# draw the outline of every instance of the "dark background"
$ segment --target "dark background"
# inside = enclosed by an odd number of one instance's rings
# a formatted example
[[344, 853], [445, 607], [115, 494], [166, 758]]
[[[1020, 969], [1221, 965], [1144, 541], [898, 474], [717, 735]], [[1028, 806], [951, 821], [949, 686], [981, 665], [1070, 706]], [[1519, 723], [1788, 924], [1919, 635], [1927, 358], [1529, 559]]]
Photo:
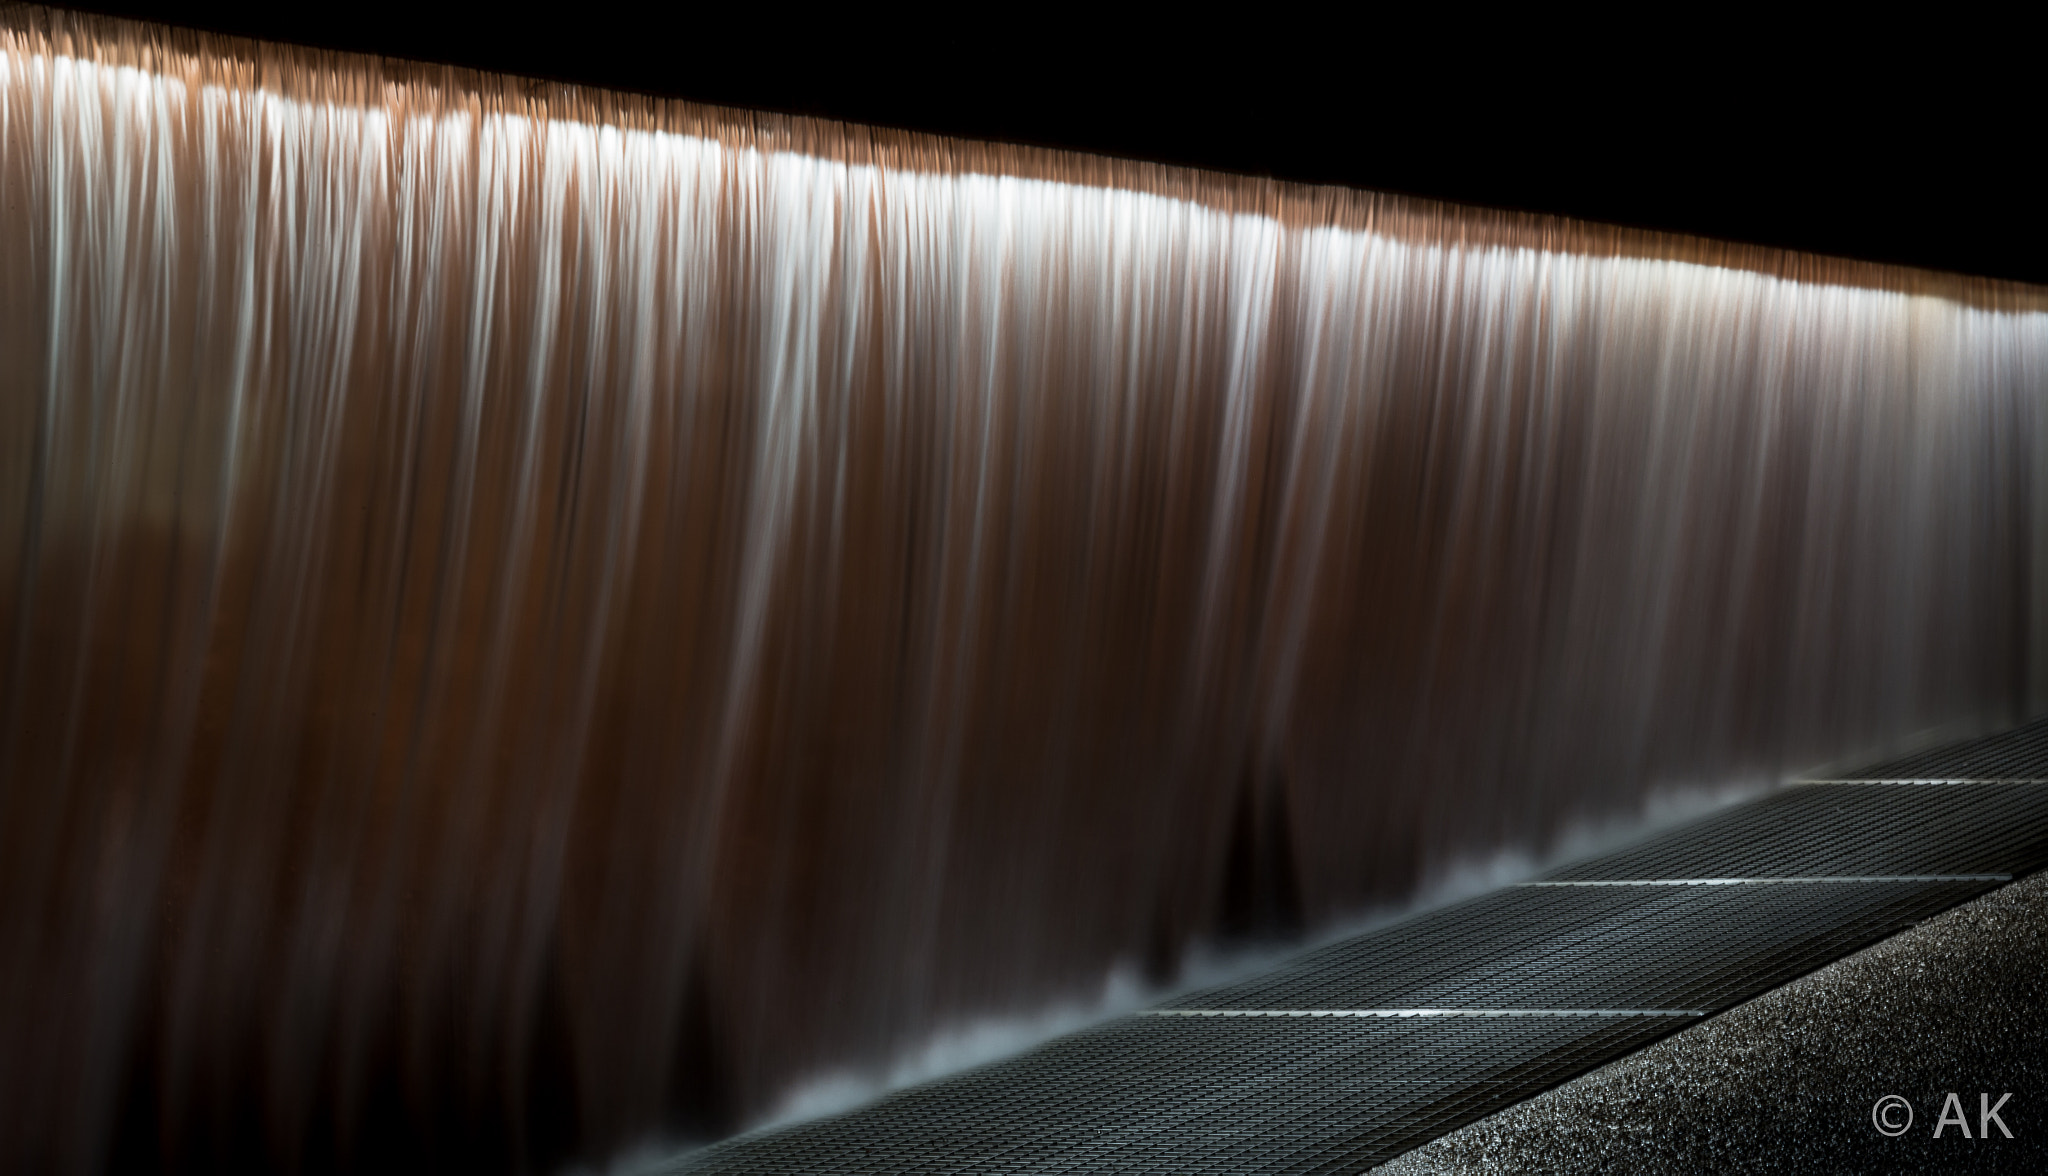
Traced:
[[1426, 20], [1398, 8], [1076, 9], [634, 5], [605, 0], [524, 9], [450, 4], [260, 5], [203, 0], [103, 0], [74, 7], [298, 43], [428, 60], [743, 106], [1537, 211], [2048, 284], [2048, 237], [2035, 178], [2047, 123], [2024, 51], [2034, 37], [2016, 25], [1860, 10], [1829, 27], [1792, 28], [1777, 16], [1735, 21], [1722, 9], [1643, 9], [1572, 23], [1548, 8], [1511, 16], [1442, 8]]

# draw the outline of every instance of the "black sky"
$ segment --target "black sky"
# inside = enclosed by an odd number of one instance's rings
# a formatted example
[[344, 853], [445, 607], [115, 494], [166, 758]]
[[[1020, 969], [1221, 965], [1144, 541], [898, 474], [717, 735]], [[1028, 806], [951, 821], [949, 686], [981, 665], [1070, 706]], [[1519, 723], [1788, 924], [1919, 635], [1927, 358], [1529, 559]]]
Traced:
[[1448, 8], [1424, 21], [1399, 8], [1157, 9], [1141, 20], [1123, 8], [964, 8], [915, 10], [622, 4], [603, 0], [518, 10], [447, 4], [261, 5], [203, 0], [97, 0], [77, 7], [279, 40], [485, 68], [713, 102], [1530, 210], [2048, 284], [2048, 237], [2036, 174], [2047, 137], [2025, 28], [1863, 12], [1837, 27], [1791, 31], [1775, 18], [1738, 26], [1708, 10], [1642, 10], [1566, 25], [1547, 10], [1513, 18]]

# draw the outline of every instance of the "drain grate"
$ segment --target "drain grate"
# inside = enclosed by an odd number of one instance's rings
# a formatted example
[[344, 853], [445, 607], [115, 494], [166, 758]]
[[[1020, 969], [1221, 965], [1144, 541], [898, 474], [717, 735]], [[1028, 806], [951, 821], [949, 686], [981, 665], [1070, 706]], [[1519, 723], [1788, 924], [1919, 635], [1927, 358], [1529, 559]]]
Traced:
[[1621, 851], [1559, 869], [1545, 876], [1552, 880], [1994, 874], [2017, 876], [2048, 865], [2048, 785], [2018, 783], [1912, 787], [1829, 783], [1787, 788], [1753, 803], [1726, 810]]
[[[2048, 862], [2048, 785], [1993, 782], [1921, 787], [1828, 782], [1792, 788], [1543, 877], [1309, 951], [1259, 977], [1186, 994], [1155, 1009], [1057, 1039], [1024, 1055], [905, 1091], [841, 1116], [731, 1140], [679, 1161], [681, 1170], [708, 1172], [1350, 1172], [1374, 1165], [1807, 972]], [[1873, 768], [1861, 779], [2048, 777], [2048, 723]]]
[[1988, 890], [1995, 882], [1886, 883], [1859, 885], [1815, 883], [1697, 887], [1510, 888], [1308, 953], [1278, 970], [1243, 982], [1186, 994], [1166, 1007], [1217, 1009], [1359, 1008], [1720, 1009], [1798, 976]]
[[1840, 778], [1885, 779], [2048, 779], [2048, 718], [1966, 743], [1937, 748], [1881, 763]]
[[745, 1138], [699, 1154], [701, 1170], [736, 1173], [1053, 1172], [1349, 1172], [1373, 1165], [1691, 1023], [1691, 1018], [1623, 1017], [1312, 1019], [1140, 1017], [1063, 1037], [1030, 1054], [897, 1095], [835, 1119]]

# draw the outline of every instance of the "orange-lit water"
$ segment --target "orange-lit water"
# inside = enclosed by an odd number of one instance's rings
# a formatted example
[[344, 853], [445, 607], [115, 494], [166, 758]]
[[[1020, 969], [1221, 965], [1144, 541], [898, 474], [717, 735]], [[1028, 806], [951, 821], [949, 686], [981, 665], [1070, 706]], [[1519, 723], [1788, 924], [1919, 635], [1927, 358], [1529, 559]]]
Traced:
[[2014, 718], [2039, 691], [2037, 513], [2048, 306], [2034, 290], [1375, 197], [756, 116], [183, 35], [10, 8], [0, 32], [0, 1168], [83, 1172], [170, 1160], [196, 1168], [503, 1167], [722, 1130], [766, 1112], [807, 1076], [900, 1058], [945, 1025], [1072, 1000], [1121, 966], [1163, 983], [1191, 947], [1281, 935], [1403, 896], [1449, 863], [1634, 810], [1653, 787], [1769, 777], [1947, 723]]

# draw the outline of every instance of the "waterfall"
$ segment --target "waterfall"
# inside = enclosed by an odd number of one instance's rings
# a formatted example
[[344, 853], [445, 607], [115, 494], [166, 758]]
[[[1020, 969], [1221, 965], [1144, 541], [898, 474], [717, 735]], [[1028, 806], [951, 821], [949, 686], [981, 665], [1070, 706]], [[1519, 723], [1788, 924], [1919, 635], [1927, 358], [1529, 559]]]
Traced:
[[810, 1074], [885, 1061], [962, 1018], [1049, 1006], [1129, 965], [1165, 984], [1192, 947], [1281, 936], [1404, 896], [1461, 859], [1547, 845], [1571, 824], [1634, 813], [1656, 789], [1762, 779], [1959, 725], [2010, 722], [2043, 699], [2045, 296], [2034, 288], [1400, 198], [761, 115], [16, 7], [0, 9], [0, 1165], [16, 1170], [534, 1168], [745, 1123]]

